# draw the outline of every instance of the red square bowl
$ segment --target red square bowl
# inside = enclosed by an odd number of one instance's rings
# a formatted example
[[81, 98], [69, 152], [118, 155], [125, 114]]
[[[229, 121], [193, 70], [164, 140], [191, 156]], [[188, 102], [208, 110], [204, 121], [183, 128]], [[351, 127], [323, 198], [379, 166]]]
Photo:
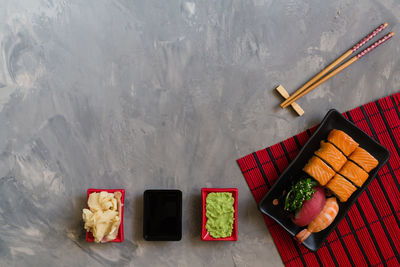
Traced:
[[[123, 242], [124, 238], [123, 229], [123, 220], [124, 202], [125, 190], [123, 189], [88, 189], [87, 192], [87, 199], [88, 199], [90, 194], [95, 192], [98, 193], [102, 191], [107, 191], [105, 192], [113, 193], [118, 191], [122, 193], [121, 200], [121, 221], [117, 237], [113, 240], [109, 241], [110, 242]], [[94, 238], [91, 232], [86, 231], [86, 241], [89, 242], [94, 242]]]
[[[201, 239], [204, 241], [237, 241], [238, 236], [237, 229], [237, 211], [238, 193], [238, 189], [236, 188], [203, 188], [201, 189], [202, 199], [202, 228]], [[206, 214], [206, 199], [207, 195], [212, 192], [226, 192], [231, 193], [234, 198], [234, 220], [232, 234], [230, 237], [222, 238], [215, 238], [211, 237], [205, 226], [207, 221]]]

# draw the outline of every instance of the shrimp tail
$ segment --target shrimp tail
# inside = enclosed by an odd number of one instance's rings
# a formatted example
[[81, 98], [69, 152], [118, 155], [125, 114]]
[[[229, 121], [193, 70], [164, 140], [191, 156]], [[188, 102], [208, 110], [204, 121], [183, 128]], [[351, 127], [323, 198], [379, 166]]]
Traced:
[[304, 229], [298, 233], [295, 237], [296, 241], [297, 240], [301, 243], [302, 243], [310, 236], [311, 232], [308, 229]]

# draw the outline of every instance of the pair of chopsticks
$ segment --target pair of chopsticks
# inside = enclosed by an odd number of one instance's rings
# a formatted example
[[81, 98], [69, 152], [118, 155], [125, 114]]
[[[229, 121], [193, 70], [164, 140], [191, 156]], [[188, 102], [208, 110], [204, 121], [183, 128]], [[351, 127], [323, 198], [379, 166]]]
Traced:
[[[358, 50], [365, 44], [379, 33], [389, 25], [386, 22], [377, 28], [349, 50], [324, 69], [305, 84], [283, 102], [279, 105], [283, 108], [290, 106], [291, 104], [323, 83], [340, 72], [371, 51], [388, 40], [395, 35], [394, 32], [391, 32], [380, 39], [373, 44], [350, 59], [335, 69], [334, 69], [338, 65]], [[325, 76], [323, 75], [328, 74]], [[331, 71], [333, 69], [335, 70]]]

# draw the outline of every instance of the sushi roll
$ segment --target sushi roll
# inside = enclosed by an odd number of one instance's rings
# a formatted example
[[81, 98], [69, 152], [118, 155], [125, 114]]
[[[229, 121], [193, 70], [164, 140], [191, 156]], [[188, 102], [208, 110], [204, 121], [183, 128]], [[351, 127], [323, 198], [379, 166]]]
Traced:
[[359, 144], [352, 139], [349, 135], [340, 130], [333, 129], [329, 134], [327, 140], [334, 145], [340, 150], [347, 156], [348, 156], [357, 148]]
[[346, 202], [353, 192], [355, 192], [357, 189], [354, 185], [342, 176], [340, 174], [336, 174], [328, 183], [326, 186], [329, 189], [338, 197], [341, 202]]
[[349, 180], [355, 185], [358, 187], [361, 187], [365, 181], [366, 181], [369, 176], [367, 172], [366, 172], [361, 168], [357, 165], [351, 161], [347, 161], [343, 167], [339, 172], [340, 174]]
[[338, 150], [335, 146], [327, 142], [322, 141], [320, 149], [315, 152], [315, 156], [316, 155], [322, 159], [332, 167], [335, 171], [339, 171], [345, 163], [347, 160], [343, 153]]
[[359, 147], [350, 155], [349, 159], [354, 162], [358, 164], [361, 167], [367, 172], [369, 172], [373, 169], [378, 165], [378, 161], [369, 153], [367, 151], [360, 147]]
[[313, 156], [308, 162], [303, 169], [303, 171], [310, 175], [313, 178], [318, 181], [321, 186], [325, 186], [330, 179], [335, 175], [335, 171], [332, 169], [324, 162], [319, 158], [315, 156]]

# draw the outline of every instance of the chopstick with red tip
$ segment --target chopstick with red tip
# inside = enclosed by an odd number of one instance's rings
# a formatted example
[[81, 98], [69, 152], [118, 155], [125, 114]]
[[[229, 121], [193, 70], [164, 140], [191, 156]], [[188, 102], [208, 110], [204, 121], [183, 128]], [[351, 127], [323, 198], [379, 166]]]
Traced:
[[294, 102], [293, 99], [295, 98], [308, 88], [310, 86], [314, 83], [316, 82], [323, 76], [330, 71], [339, 64], [359, 49], [365, 44], [379, 33], [389, 25], [385, 22], [364, 38], [358, 43], [345, 53], [333, 62], [310, 80], [300, 88], [293, 94], [283, 102], [279, 105], [283, 108], [285, 108], [289, 106]]
[[383, 37], [367, 48], [355, 56], [350, 59], [346, 62], [325, 76], [317, 82], [315, 83], [298, 94], [289, 101], [285, 107], [290, 105], [297, 100], [317, 87], [321, 84], [323, 83], [355, 62], [373, 50], [377, 47], [385, 42], [395, 35], [394, 32], [390, 32], [390, 33]]

